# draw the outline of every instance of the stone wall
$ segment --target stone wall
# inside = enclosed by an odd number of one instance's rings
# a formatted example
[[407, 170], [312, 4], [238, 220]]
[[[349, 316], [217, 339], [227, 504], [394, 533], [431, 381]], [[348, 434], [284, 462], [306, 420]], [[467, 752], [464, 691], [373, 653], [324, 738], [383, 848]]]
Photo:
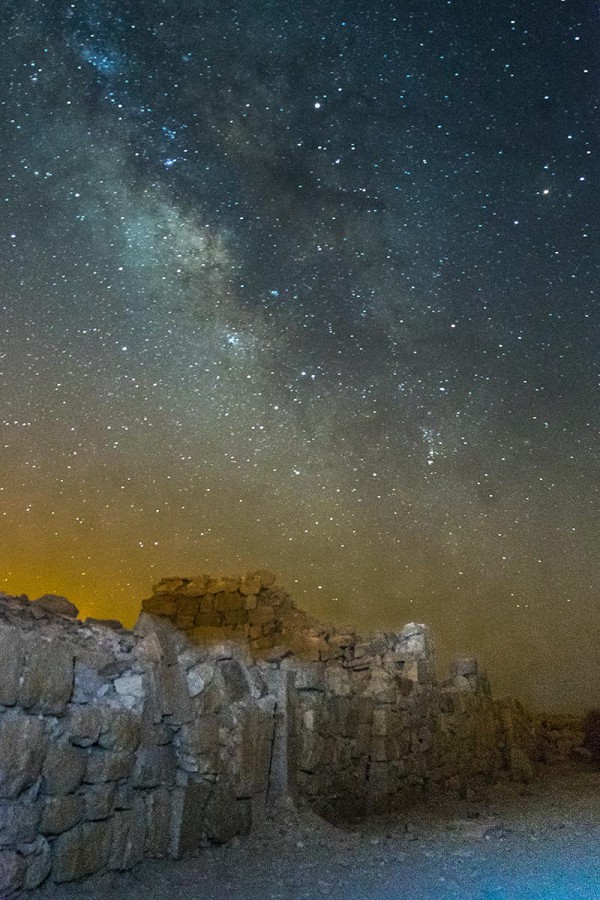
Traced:
[[272, 746], [274, 699], [257, 673], [223, 643], [201, 648], [192, 646], [166, 622], [142, 614], [134, 634], [113, 623], [75, 620], [76, 609], [59, 597], [39, 600], [0, 597], [0, 897], [41, 884], [47, 877], [61, 883], [90, 875], [131, 868], [145, 856], [179, 856], [209, 841], [221, 842], [250, 828], [252, 806], [265, 803]]
[[114, 622], [77, 621], [77, 610], [63, 598], [0, 597], [0, 897], [39, 886], [47, 877], [58, 883], [132, 867], [145, 856], [180, 856], [210, 842], [221, 842], [246, 831], [271, 803], [287, 794], [331, 819], [389, 810], [430, 791], [466, 791], [473, 785], [506, 775], [529, 779], [537, 746], [532, 722], [517, 703], [495, 703], [474, 659], [457, 660], [446, 683], [436, 681], [432, 641], [426, 627], [412, 623], [396, 634], [357, 635], [353, 629], [324, 625], [301, 611], [268, 573], [257, 572], [240, 579], [202, 577], [162, 581], [146, 601], [133, 633]]
[[144, 611], [171, 621], [193, 644], [228, 638], [248, 646], [258, 665], [270, 667], [272, 690], [280, 692], [280, 715], [286, 715], [287, 790], [322, 815], [332, 818], [387, 811], [429, 791], [465, 791], [479, 782], [493, 780], [507, 773], [527, 780], [533, 773], [531, 761], [539, 755], [533, 722], [518, 703], [493, 701], [487, 680], [472, 657], [456, 660], [446, 683], [437, 682], [432, 639], [426, 626], [411, 623], [396, 634], [357, 635], [353, 628], [329, 625], [307, 616], [275, 582], [275, 576], [260, 571], [239, 579], [204, 576], [191, 579], [165, 579], [154, 588], [154, 595], [143, 603]]

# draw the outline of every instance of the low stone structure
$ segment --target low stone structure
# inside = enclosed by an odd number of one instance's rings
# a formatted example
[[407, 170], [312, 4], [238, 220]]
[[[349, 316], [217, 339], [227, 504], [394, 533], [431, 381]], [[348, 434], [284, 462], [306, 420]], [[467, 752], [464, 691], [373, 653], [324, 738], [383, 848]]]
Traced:
[[269, 805], [288, 794], [330, 819], [387, 811], [429, 791], [461, 791], [504, 775], [528, 779], [539, 750], [533, 722], [516, 702], [495, 702], [474, 658], [457, 660], [446, 683], [436, 681], [431, 635], [423, 625], [409, 624], [397, 634], [357, 635], [352, 628], [330, 627], [305, 615], [269, 573], [257, 572], [239, 579], [204, 577], [164, 580], [146, 602], [133, 632], [115, 622], [77, 621], [77, 609], [63, 598], [0, 597], [0, 896], [38, 887], [47, 877], [58, 883], [132, 867], [145, 856], [180, 856], [210, 842], [221, 842], [248, 830]]

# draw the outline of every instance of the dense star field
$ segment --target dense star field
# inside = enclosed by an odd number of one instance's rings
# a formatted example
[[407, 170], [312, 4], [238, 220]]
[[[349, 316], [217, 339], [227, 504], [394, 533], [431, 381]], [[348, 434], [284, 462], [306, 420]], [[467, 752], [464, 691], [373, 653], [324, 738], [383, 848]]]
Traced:
[[592, 0], [436, 0], [219, 3], [209, 0], [2, 0], [1, 22], [0, 239], [0, 589], [14, 592], [66, 594], [88, 615], [120, 617], [130, 624], [152, 583], [165, 575], [270, 568], [309, 611], [363, 627], [395, 627], [413, 618], [433, 625], [442, 655], [478, 651], [498, 687], [545, 706], [597, 702], [600, 683], [598, 570], [599, 454], [599, 179], [600, 13]]

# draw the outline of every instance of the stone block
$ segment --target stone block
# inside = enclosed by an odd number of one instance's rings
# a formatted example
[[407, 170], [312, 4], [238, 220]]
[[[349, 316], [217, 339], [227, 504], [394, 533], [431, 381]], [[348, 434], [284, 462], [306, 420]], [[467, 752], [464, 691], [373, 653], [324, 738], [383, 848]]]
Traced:
[[384, 736], [388, 734], [388, 724], [389, 716], [386, 708], [375, 708], [373, 711], [373, 718], [372, 733], [376, 736]]
[[145, 854], [151, 857], [165, 857], [169, 853], [172, 798], [168, 790], [160, 788], [148, 793], [145, 798], [146, 806], [147, 827], [145, 845]]
[[98, 742], [100, 748], [112, 750], [135, 751], [139, 745], [141, 736], [141, 720], [139, 715], [129, 710], [111, 710], [107, 709], [104, 714], [102, 729]]
[[262, 626], [266, 625], [274, 621], [275, 617], [275, 609], [271, 606], [258, 606], [257, 608], [248, 612], [248, 619], [250, 624]]
[[126, 751], [112, 751], [95, 748], [91, 748], [84, 778], [84, 782], [90, 784], [102, 783], [110, 781], [116, 781], [130, 776], [133, 770], [135, 759], [134, 754]]
[[37, 833], [41, 812], [41, 804], [37, 802], [26, 803], [15, 800], [0, 800], [0, 848], [33, 841]]
[[172, 809], [170, 835], [170, 855], [177, 858], [196, 851], [201, 847], [204, 841], [204, 813], [207, 802], [213, 788], [207, 782], [191, 782], [186, 785], [176, 788], [172, 796]]
[[54, 615], [59, 615], [75, 619], [78, 617], [79, 612], [76, 606], [66, 598], [62, 596], [51, 594], [46, 594], [33, 601], [39, 608]]
[[350, 697], [352, 694], [352, 683], [350, 674], [344, 667], [331, 665], [326, 668], [326, 687], [328, 692], [335, 696], [342, 697]]
[[133, 808], [134, 798], [134, 791], [133, 787], [129, 781], [124, 781], [116, 784], [115, 809], [118, 810], [125, 810]]
[[127, 695], [134, 697], [137, 700], [141, 700], [145, 693], [143, 675], [127, 671], [113, 681], [116, 693], [120, 696]]
[[88, 876], [96, 873], [107, 867], [111, 849], [112, 835], [112, 824], [110, 819], [102, 822], [84, 823], [80, 824], [58, 836], [54, 842], [53, 849], [53, 867], [51, 875], [53, 880], [58, 883], [70, 881]]
[[171, 724], [182, 724], [191, 720], [193, 715], [193, 711], [187, 687], [187, 681], [185, 675], [177, 664], [163, 668], [160, 682], [162, 702], [162, 714], [171, 717]]
[[176, 599], [168, 594], [157, 594], [142, 601], [142, 607], [143, 611], [151, 615], [169, 618], [174, 618], [176, 614]]
[[47, 744], [43, 720], [30, 716], [11, 716], [5, 714], [0, 717], [0, 798], [14, 799], [26, 788], [33, 784], [40, 775]]
[[216, 594], [215, 601], [215, 610], [222, 612], [242, 611], [244, 601], [242, 595], [236, 591], [235, 593], [227, 592], [223, 592]]
[[403, 654], [405, 659], [417, 658], [422, 659], [427, 659], [433, 656], [434, 650], [430, 632], [427, 626], [417, 623], [409, 623], [403, 627], [399, 634], [393, 636], [395, 653], [400, 658]]
[[310, 732], [304, 731], [296, 736], [297, 747], [296, 748], [296, 763], [299, 769], [306, 772], [316, 772], [323, 761], [323, 756], [325, 748], [325, 743], [322, 737], [314, 731]]
[[57, 835], [64, 832], [78, 824], [84, 818], [85, 804], [84, 797], [76, 794], [46, 798], [40, 826], [41, 832], [46, 835]]
[[115, 813], [112, 820], [113, 828], [113, 836], [108, 863], [109, 870], [118, 871], [124, 871], [132, 868], [143, 860], [147, 831], [146, 807], [143, 796], [136, 794], [133, 809]]
[[209, 576], [202, 575], [190, 579], [186, 579], [185, 582], [182, 582], [180, 587], [176, 589], [179, 595], [189, 596], [198, 598], [204, 594], [209, 580]]
[[89, 786], [85, 792], [85, 818], [89, 821], [99, 821], [109, 818], [113, 813], [115, 809], [117, 786], [113, 781]]
[[4, 898], [8, 898], [16, 894], [23, 885], [25, 876], [26, 866], [24, 858], [12, 850], [0, 850], [0, 897]]
[[110, 690], [111, 684], [109, 679], [100, 674], [98, 667], [87, 661], [79, 659], [75, 661], [74, 670], [74, 680], [72, 696], [72, 703], [79, 704], [93, 703], [102, 697]]
[[69, 647], [57, 641], [49, 642], [37, 639], [27, 641], [27, 658], [20, 684], [18, 702], [26, 710], [36, 714], [55, 715], [64, 715], [73, 690], [73, 654]]
[[175, 782], [176, 770], [176, 759], [172, 745], [164, 746], [142, 746], [138, 752], [133, 775], [133, 783], [135, 788], [149, 789], [160, 785], [173, 786]]
[[212, 645], [222, 642], [226, 633], [221, 627], [195, 626], [189, 634], [192, 641], [202, 645]]
[[75, 792], [82, 782], [87, 764], [87, 754], [84, 749], [65, 743], [54, 742], [49, 745], [47, 754], [42, 767], [43, 789], [47, 795], [63, 795]]
[[244, 669], [240, 663], [234, 659], [221, 661], [217, 664], [224, 686], [226, 701], [230, 703], [235, 703], [248, 697], [250, 693], [250, 686]]
[[238, 591], [240, 582], [239, 579], [220, 577], [209, 577], [204, 593], [208, 594], [233, 593]]
[[243, 596], [257, 595], [263, 586], [260, 573], [246, 575], [240, 582], [239, 591]]
[[257, 608], [258, 600], [257, 595], [252, 594], [245, 596], [244, 601], [244, 609], [247, 611], [253, 610]]
[[14, 706], [17, 701], [22, 659], [23, 653], [21, 635], [17, 629], [0, 627], [0, 705], [9, 706]]
[[23, 881], [23, 886], [27, 891], [34, 890], [40, 886], [48, 876], [51, 869], [52, 861], [50, 847], [48, 842], [43, 836], [38, 836], [38, 838], [29, 845], [23, 845], [19, 848], [25, 863], [25, 871]]
[[203, 692], [207, 685], [211, 682], [214, 677], [215, 672], [214, 667], [206, 663], [199, 663], [186, 671], [186, 679], [189, 693], [191, 697], [195, 697], [199, 694]]
[[189, 581], [188, 579], [176, 578], [171, 577], [169, 578], [165, 578], [155, 585], [152, 586], [153, 593], [158, 594], [165, 593], [170, 594], [185, 588]]
[[231, 789], [226, 785], [220, 783], [214, 789], [208, 799], [204, 814], [204, 833], [207, 840], [213, 843], [224, 843], [241, 834], [248, 834], [251, 824], [251, 809], [249, 801], [237, 799]]
[[153, 635], [158, 641], [160, 645], [162, 653], [162, 658], [165, 664], [172, 665], [176, 663], [179, 650], [182, 643], [182, 637], [177, 631], [173, 629], [172, 623], [166, 619], [147, 614], [143, 611], [138, 618], [134, 629], [135, 633], [143, 638]]
[[209, 716], [194, 720], [191, 724], [184, 725], [175, 740], [179, 766], [189, 773], [198, 773], [202, 775], [211, 775], [216, 774], [220, 771], [219, 748], [219, 719], [215, 716]]
[[224, 613], [224, 625], [238, 628], [248, 623], [248, 613], [244, 610], [237, 610]]
[[65, 727], [65, 731], [70, 743], [78, 747], [89, 747], [98, 741], [104, 722], [104, 713], [102, 707], [89, 705], [83, 706], [74, 706], [70, 708], [67, 722]]
[[326, 686], [325, 675], [325, 665], [321, 662], [305, 662], [303, 661], [298, 663], [295, 673], [295, 686], [297, 691], [312, 691], [323, 692]]
[[194, 596], [181, 596], [177, 598], [175, 625], [178, 629], [186, 630], [192, 627], [199, 608], [199, 598]]
[[215, 628], [221, 628], [223, 621], [223, 613], [213, 610], [200, 610], [195, 617], [194, 627]]
[[451, 676], [477, 676], [479, 673], [477, 657], [465, 657], [463, 658], [458, 658], [451, 663], [450, 670]]

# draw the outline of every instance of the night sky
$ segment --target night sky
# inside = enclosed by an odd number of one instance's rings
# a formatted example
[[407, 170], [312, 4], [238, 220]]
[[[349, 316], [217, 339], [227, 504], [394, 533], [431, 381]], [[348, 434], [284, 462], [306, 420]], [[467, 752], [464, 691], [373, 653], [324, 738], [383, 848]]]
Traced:
[[152, 583], [167, 575], [269, 568], [308, 611], [362, 628], [395, 627], [414, 619], [432, 624], [442, 660], [455, 653], [478, 652], [498, 688], [545, 707], [598, 702], [600, 683], [599, 521], [600, 209], [600, 6], [591, 0], [351, 0], [224, 2], [192, 0], [3, 0], [0, 16], [0, 204], [0, 590], [67, 595], [86, 615], [119, 617], [131, 625]]

